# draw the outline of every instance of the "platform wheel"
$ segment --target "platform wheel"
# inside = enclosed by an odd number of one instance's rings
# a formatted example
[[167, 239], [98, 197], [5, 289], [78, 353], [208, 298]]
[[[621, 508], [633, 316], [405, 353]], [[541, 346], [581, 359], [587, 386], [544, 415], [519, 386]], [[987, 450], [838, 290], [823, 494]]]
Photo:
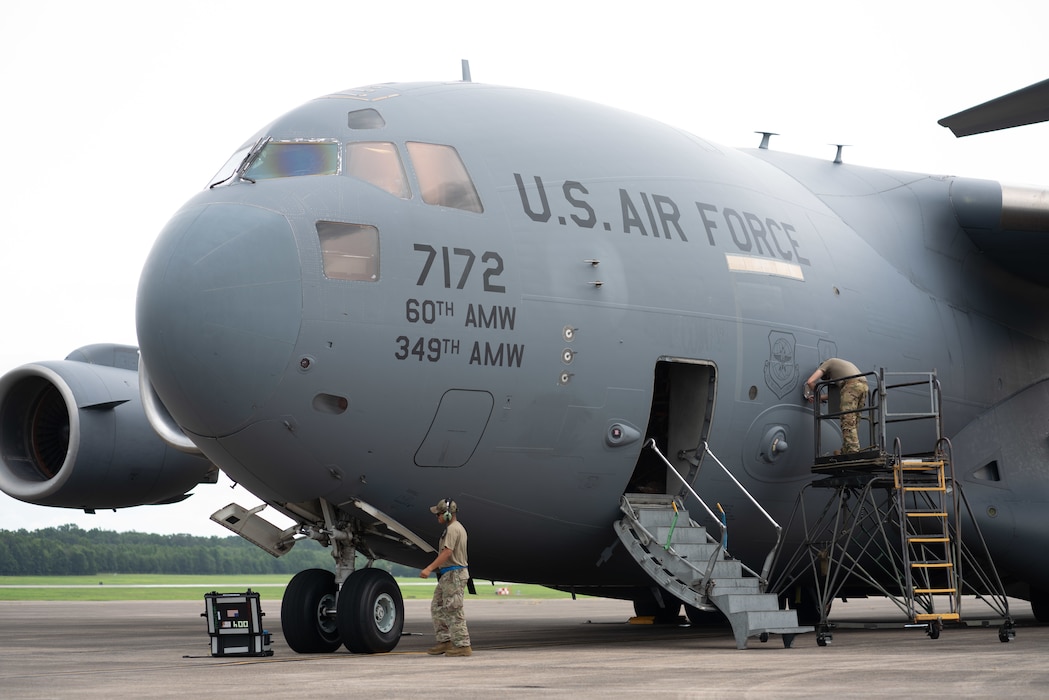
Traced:
[[831, 643], [833, 638], [829, 626], [825, 625], [816, 625], [816, 637], [818, 646], [824, 647]]

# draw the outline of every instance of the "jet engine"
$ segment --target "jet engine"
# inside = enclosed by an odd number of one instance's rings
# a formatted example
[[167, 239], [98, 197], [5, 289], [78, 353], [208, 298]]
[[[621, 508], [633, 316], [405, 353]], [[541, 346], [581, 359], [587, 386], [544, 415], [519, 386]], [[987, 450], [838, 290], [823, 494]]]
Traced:
[[14, 498], [33, 504], [91, 510], [176, 502], [188, 497], [187, 491], [199, 483], [215, 483], [218, 470], [203, 457], [178, 451], [161, 440], [148, 423], [139, 395], [137, 348], [118, 345], [92, 345], [75, 351], [64, 360], [26, 364], [0, 377], [0, 490]]

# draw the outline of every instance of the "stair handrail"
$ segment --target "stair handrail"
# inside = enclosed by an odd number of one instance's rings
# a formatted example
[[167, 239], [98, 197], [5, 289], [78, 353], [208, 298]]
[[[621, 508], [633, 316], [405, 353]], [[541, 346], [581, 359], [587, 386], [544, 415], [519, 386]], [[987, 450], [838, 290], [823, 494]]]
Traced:
[[[706, 594], [713, 572], [715, 565], [720, 558], [722, 553], [726, 551], [725, 543], [727, 542], [727, 522], [723, 519], [717, 517], [705, 502], [663, 454], [658, 447], [654, 438], [650, 438], [643, 447], [649, 447], [664, 463], [670, 472], [675, 474], [689, 492], [703, 508], [711, 519], [718, 523], [721, 530], [721, 536], [715, 541], [716, 547], [709, 558], [704, 571], [700, 571], [693, 563], [685, 560], [685, 563], [700, 575], [699, 590]], [[741, 567], [753, 575], [759, 575], [740, 561]], [[708, 531], [707, 538], [713, 540]]]
[[[943, 437], [942, 412], [942, 388], [935, 370], [925, 372], [913, 371], [891, 372], [882, 367], [877, 372], [878, 388], [874, 394], [878, 399], [878, 405], [872, 408], [879, 427], [880, 444], [884, 450], [888, 451], [888, 426], [891, 424], [934, 419], [934, 436], [937, 441]], [[889, 410], [888, 398], [891, 392], [894, 396], [897, 390], [905, 390], [916, 387], [927, 387], [928, 395], [928, 411], [918, 410], [902, 412], [893, 412]]]
[[[649, 438], [644, 446], [652, 449], [655, 453], [665, 464], [669, 469], [682, 483], [690, 493], [700, 504], [709, 516], [712, 519], [720, 524], [720, 520], [707, 505], [705, 502], [685, 480], [659, 449], [654, 438]], [[721, 523], [722, 535], [723, 537], [727, 529], [727, 525]]]
[[772, 563], [782, 543], [783, 528], [778, 523], [742, 484], [738, 480], [724, 464], [711, 451], [706, 440], [701, 442], [704, 450], [715, 462], [729, 478], [766, 519], [772, 526], [776, 534], [775, 543], [766, 556], [761, 573], [758, 577], [763, 587], [767, 585]]
[[[760, 573], [754, 571], [749, 567], [741, 562], [742, 567], [747, 571], [758, 578], [762, 588], [766, 587], [771, 569], [772, 562], [782, 543], [782, 528], [775, 520], [712, 452], [706, 440], [702, 440], [701, 445], [704, 452], [710, 455], [714, 461], [737, 487], [770, 523], [774, 528], [776, 535], [775, 543], [766, 557]], [[705, 502], [686, 480], [661, 452], [656, 444], [655, 439], [651, 438], [643, 445], [652, 449], [666, 465], [671, 473], [675, 476], [702, 507], [713, 521], [717, 522], [721, 530], [720, 544], [727, 542], [728, 525], [726, 521], [716, 516]]]

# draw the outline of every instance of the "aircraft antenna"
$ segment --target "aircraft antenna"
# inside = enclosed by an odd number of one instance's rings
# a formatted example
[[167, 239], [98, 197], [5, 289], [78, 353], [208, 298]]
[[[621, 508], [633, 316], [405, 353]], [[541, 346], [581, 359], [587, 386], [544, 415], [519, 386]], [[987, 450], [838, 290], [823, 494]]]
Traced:
[[768, 149], [769, 143], [771, 136], [780, 135], [774, 132], [760, 131], [754, 132], [762, 135], [762, 139], [758, 149]]
[[843, 148], [850, 144], [830, 144], [836, 146], [836, 154], [833, 162], [836, 164], [840, 164], [843, 162], [842, 159]]
[[462, 69], [462, 82], [472, 82], [470, 70], [469, 63], [468, 59], [461, 59]]

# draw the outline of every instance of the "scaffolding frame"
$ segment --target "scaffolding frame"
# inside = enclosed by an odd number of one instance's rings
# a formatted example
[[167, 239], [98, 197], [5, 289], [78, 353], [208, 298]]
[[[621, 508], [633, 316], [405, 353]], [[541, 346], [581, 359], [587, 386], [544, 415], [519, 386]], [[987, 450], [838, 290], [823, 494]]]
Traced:
[[[867, 405], [854, 410], [868, 426], [869, 445], [852, 454], [823, 454], [822, 423], [851, 413], [839, 410], [823, 411], [821, 405], [838, 381], [817, 384], [814, 404], [816, 459], [811, 470], [817, 477], [800, 491], [784, 532], [803, 527], [802, 543], [791, 555], [773, 565], [778, 573], [769, 588], [780, 593], [804, 583], [814, 582], [815, 594], [817, 643], [824, 647], [832, 638], [829, 616], [834, 599], [846, 597], [850, 590], [874, 590], [887, 598], [911, 619], [908, 626], [923, 628], [932, 639], [938, 638], [945, 622], [962, 622], [962, 593], [976, 594], [1004, 619], [998, 633], [1004, 643], [1016, 637], [1005, 592], [962, 486], [954, 477], [951, 442], [943, 435], [940, 388], [936, 373], [888, 373], [884, 369], [858, 376], [875, 378]], [[889, 432], [894, 423], [929, 420], [934, 432], [931, 451], [905, 455], [899, 438]], [[811, 518], [806, 504], [819, 499], [808, 494], [819, 488], [830, 492], [821, 510]], [[907, 391], [902, 410], [890, 410], [900, 391]], [[914, 401], [928, 401], [927, 407], [914, 408]], [[971, 548], [963, 537], [963, 527], [973, 544]]]

